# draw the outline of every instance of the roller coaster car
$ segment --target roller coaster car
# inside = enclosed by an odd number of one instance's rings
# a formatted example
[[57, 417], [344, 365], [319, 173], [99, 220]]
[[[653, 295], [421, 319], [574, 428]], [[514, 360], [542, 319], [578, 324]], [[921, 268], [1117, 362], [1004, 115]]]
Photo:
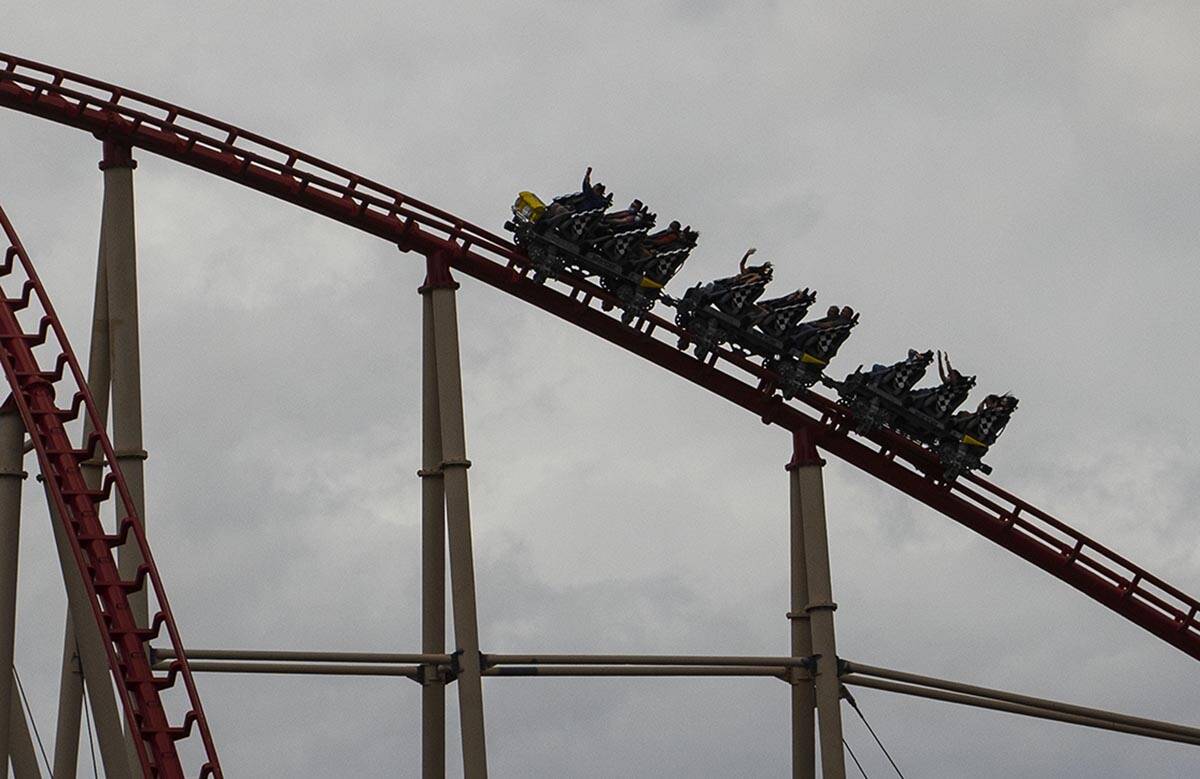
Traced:
[[610, 214], [605, 214], [593, 230], [584, 236], [582, 240], [585, 250], [589, 249], [614, 262], [629, 264], [641, 258], [644, 253], [644, 246], [648, 232], [655, 225], [656, 215], [650, 212], [636, 199], [628, 209]]
[[944, 477], [948, 482], [963, 472], [978, 469], [990, 474], [991, 468], [980, 461], [1004, 430], [1018, 404], [1018, 399], [1008, 394], [987, 396], [975, 412], [959, 412], [952, 417], [948, 425], [949, 434], [940, 441], [937, 451], [942, 464], [945, 468]]
[[677, 303], [676, 321], [689, 335], [678, 344], [684, 349], [689, 341], [695, 344], [695, 355], [702, 360], [721, 343], [728, 342], [762, 356], [767, 356], [774, 350], [755, 343], [753, 328], [757, 301], [764, 292], [773, 275], [771, 263], [747, 267], [745, 261], [754, 251], [750, 249], [742, 259], [740, 274], [691, 287]]
[[905, 407], [921, 414], [939, 423], [945, 423], [966, 399], [976, 382], [976, 376], [965, 376], [952, 369], [942, 377], [942, 383], [935, 387], [923, 388], [909, 392], [903, 399]]
[[538, 284], [569, 269], [599, 279], [602, 287], [617, 297], [622, 310], [621, 322], [628, 323], [655, 304], [662, 288], [680, 266], [698, 237], [698, 233], [674, 223], [670, 241], [658, 241], [648, 250], [647, 233], [657, 217], [636, 199], [628, 209], [610, 214], [604, 213], [613, 198], [610, 194], [600, 197], [592, 189], [578, 193], [558, 198], [547, 206], [530, 192], [520, 193], [513, 207], [513, 219], [504, 225], [514, 233], [514, 241], [526, 251], [533, 269], [532, 280]]
[[781, 339], [786, 338], [794, 332], [809, 309], [816, 299], [816, 293], [806, 288], [781, 297], [760, 302], [753, 315], [755, 327], [768, 335]]
[[923, 377], [933, 360], [934, 352], [930, 350], [925, 352], [909, 349], [906, 359], [891, 365], [876, 364], [870, 371], [863, 372], [862, 366], [839, 383], [833, 383], [843, 402], [850, 407], [856, 422], [855, 431], [864, 435], [877, 428], [891, 423], [903, 407], [903, 399]]
[[776, 373], [780, 380], [779, 387], [785, 399], [790, 399], [820, 380], [826, 367], [836, 354], [858, 322], [860, 316], [847, 306], [839, 310], [832, 306], [826, 317], [810, 322], [802, 322], [786, 337], [783, 348], [780, 353], [764, 360], [764, 367]]

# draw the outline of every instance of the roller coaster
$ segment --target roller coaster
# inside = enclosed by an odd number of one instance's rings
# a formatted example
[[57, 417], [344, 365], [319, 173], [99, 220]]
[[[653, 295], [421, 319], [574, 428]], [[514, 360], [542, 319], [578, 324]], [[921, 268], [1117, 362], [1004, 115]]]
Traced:
[[[771, 265], [747, 266], [748, 253], [736, 276], [691, 288], [677, 300], [664, 291], [698, 242], [698, 232], [677, 222], [652, 233], [655, 217], [637, 200], [626, 210], [608, 215], [612, 196], [585, 183], [580, 195], [546, 204], [527, 191], [519, 196], [509, 223], [515, 242], [408, 195], [242, 128], [131, 90], [12, 55], [0, 54], [0, 106], [90, 133], [105, 144], [105, 166], [131, 168], [133, 148], [168, 158], [371, 234], [427, 260], [426, 290], [452, 294], [454, 271], [600, 337], [795, 436], [798, 468], [817, 464], [816, 450], [837, 457], [1029, 562], [1195, 659], [1200, 659], [1200, 602], [1051, 515], [984, 478], [981, 459], [1016, 407], [1015, 397], [991, 394], [972, 414], [955, 414], [974, 381], [939, 358], [940, 386], [915, 388], [933, 360], [932, 352], [911, 350], [905, 360], [832, 380], [824, 371], [859, 319], [849, 308], [830, 309], [824, 320], [803, 321], [816, 293], [806, 289], [760, 303]], [[0, 214], [6, 245], [0, 270], [0, 358], [12, 392], [6, 411], [17, 416], [38, 461], [54, 522], [85, 595], [72, 601], [72, 619], [94, 621], [137, 762], [145, 776], [182, 777], [190, 755], [200, 776], [223, 775], [187, 653], [141, 524], [138, 495], [125, 474], [133, 462], [106, 434], [106, 402], [80, 367], [29, 254], [6, 215]], [[446, 501], [454, 584], [473, 580], [468, 524], [457, 524], [456, 489], [465, 497], [466, 460], [459, 429], [450, 431], [442, 403], [443, 438], [422, 471], [425, 484]], [[454, 618], [459, 651], [412, 671], [430, 685], [474, 679], [504, 659], [479, 654], [472, 599], [468, 614], [455, 601]], [[464, 723], [464, 759], [468, 777], [487, 770], [467, 752], [482, 749], [482, 706], [476, 744]], [[446, 309], [435, 296], [425, 299], [440, 327], [438, 350], [446, 349]], [[782, 670], [815, 667], [811, 657], [774, 661]], [[139, 563], [118, 566], [115, 552], [134, 547]], [[110, 533], [99, 517], [115, 503], [118, 522]], [[440, 363], [441, 392], [460, 381]], [[139, 618], [137, 602], [153, 597], [154, 614]], [[659, 302], [674, 308], [674, 319], [654, 313]]]
[[878, 364], [865, 374], [860, 369], [841, 383], [827, 378], [823, 373], [860, 319], [850, 306], [831, 306], [823, 318], [807, 322], [804, 318], [817, 296], [808, 288], [759, 302], [773, 276], [773, 264], [746, 266], [754, 247], [741, 258], [738, 275], [691, 287], [679, 301], [663, 293], [664, 286], [674, 277], [697, 244], [699, 233], [674, 221], [667, 229], [649, 234], [657, 218], [636, 198], [627, 210], [605, 213], [613, 201], [603, 184], [592, 184], [590, 166], [584, 176], [580, 192], [555, 198], [549, 206], [530, 191], [521, 192], [512, 208], [513, 219], [505, 224], [534, 267], [533, 280], [540, 283], [550, 276], [561, 279], [564, 271], [595, 279], [620, 302], [623, 325], [645, 314], [660, 300], [677, 311], [675, 322], [684, 331], [677, 345], [682, 350], [694, 343], [695, 356], [703, 362], [722, 345], [761, 360], [761, 367], [774, 377], [763, 386], [767, 392], [776, 386], [789, 401], [819, 381], [836, 389], [856, 422], [855, 433], [863, 434], [883, 425], [932, 449], [943, 463], [943, 479], [952, 480], [966, 470], [992, 471], [981, 459], [1002, 433], [1017, 405], [1017, 398], [1007, 395], [988, 395], [975, 412], [957, 412], [975, 383], [975, 377], [962, 375], [938, 352], [939, 386], [915, 389], [933, 359], [933, 352], [909, 351], [907, 358], [891, 366]]

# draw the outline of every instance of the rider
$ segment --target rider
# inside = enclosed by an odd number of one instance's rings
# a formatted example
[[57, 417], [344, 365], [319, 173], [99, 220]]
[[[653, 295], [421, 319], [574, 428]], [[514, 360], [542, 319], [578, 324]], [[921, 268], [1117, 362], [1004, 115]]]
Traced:
[[575, 204], [575, 211], [580, 212], [608, 206], [608, 199], [605, 186], [601, 183], [591, 184], [592, 167], [590, 165], [586, 170], [581, 186], [581, 190]]

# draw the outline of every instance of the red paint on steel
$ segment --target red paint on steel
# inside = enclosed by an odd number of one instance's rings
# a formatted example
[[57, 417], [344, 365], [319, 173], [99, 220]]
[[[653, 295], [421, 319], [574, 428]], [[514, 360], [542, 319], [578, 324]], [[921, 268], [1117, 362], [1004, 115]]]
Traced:
[[713, 364], [702, 364], [662, 339], [687, 339], [674, 324], [652, 313], [628, 327], [593, 307], [598, 302], [613, 302], [610, 296], [586, 280], [569, 277], [552, 282], [566, 285], [567, 293], [527, 280], [526, 258], [511, 243], [458, 217], [365, 178], [235, 126], [144, 95], [38, 63], [0, 54], [0, 105], [94, 133], [100, 138], [139, 147], [228, 179], [396, 243], [402, 250], [440, 257], [460, 271], [595, 334], [739, 405], [768, 423], [811, 436], [811, 442], [942, 513], [1055, 576], [1195, 658], [1200, 659], [1200, 603], [1065, 524], [974, 474], [947, 485], [936, 481], [941, 468], [929, 451], [886, 429], [862, 438], [850, 437], [846, 410], [829, 398], [806, 391], [799, 400], [818, 414], [817, 419], [769, 392], [777, 378], [740, 355], [721, 350]]
[[[0, 359], [17, 407], [33, 443], [57, 519], [68, 538], [100, 631], [128, 722], [132, 724], [137, 755], [145, 776], [175, 779], [185, 775], [176, 744], [198, 726], [206, 759], [199, 775], [221, 777], [215, 750], [164, 590], [115, 455], [66, 336], [32, 264], [4, 211], [0, 208], [0, 225], [7, 242], [0, 270], [0, 308]], [[153, 673], [147, 643], [164, 629], [176, 655], [168, 674]], [[138, 628], [127, 595], [149, 587], [159, 607], [149, 629]], [[121, 580], [112, 550], [127, 543], [136, 543], [144, 560], [133, 581]], [[159, 692], [174, 686], [182, 678], [189, 706], [179, 726], [172, 726]], [[100, 519], [101, 506], [114, 492], [128, 517], [115, 534], [107, 534]], [[66, 424], [80, 418], [81, 411], [95, 431], [81, 449], [73, 448]], [[82, 463], [96, 458], [107, 471], [100, 490], [90, 490], [82, 471]], [[43, 346], [54, 349], [53, 370], [43, 370], [33, 350]], [[18, 317], [36, 316], [37, 326], [27, 331]], [[69, 405], [55, 401], [60, 393], [71, 392]], [[15, 286], [19, 291], [14, 297], [8, 295]]]
[[101, 171], [113, 168], [125, 168], [134, 169], [138, 166], [132, 155], [132, 149], [129, 145], [114, 141], [105, 140], [102, 144], [102, 158], [98, 166]]
[[428, 290], [439, 289], [448, 289], [457, 290], [460, 286], [453, 278], [450, 269], [449, 260], [447, 254], [443, 252], [439, 252], [426, 255], [426, 276], [422, 285], [418, 288], [418, 292], [423, 293]]
[[793, 457], [785, 467], [785, 470], [790, 471], [803, 467], [819, 467], [825, 465], [825, 460], [820, 457], [811, 432], [811, 428], [806, 427], [793, 433]]

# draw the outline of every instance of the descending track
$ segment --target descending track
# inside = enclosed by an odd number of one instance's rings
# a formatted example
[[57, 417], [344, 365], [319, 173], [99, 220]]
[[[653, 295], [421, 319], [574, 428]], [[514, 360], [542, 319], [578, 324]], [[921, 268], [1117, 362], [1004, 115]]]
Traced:
[[[12, 389], [12, 397], [34, 446], [50, 500], [54, 521], [67, 537], [99, 628], [127, 719], [135, 733], [134, 746], [146, 776], [172, 778], [185, 776], [175, 741], [188, 738], [196, 724], [206, 759], [199, 776], [221, 775], [207, 725], [163, 587], [116, 456], [104, 429], [104, 418], [97, 409], [61, 325], [30, 260], [6, 214], [0, 208], [0, 224], [6, 243], [0, 270], [0, 362]], [[167, 674], [155, 674], [151, 667], [147, 644], [165, 629], [176, 659]], [[128, 595], [148, 589], [159, 607], [149, 628], [138, 628]], [[133, 580], [122, 580], [112, 550], [129, 542], [140, 551], [143, 560]], [[182, 680], [187, 709], [180, 725], [172, 726], [161, 694]], [[101, 522], [102, 505], [114, 495], [124, 517], [115, 534], [107, 534]], [[85, 445], [74, 449], [66, 425], [73, 422], [83, 427]], [[51, 350], [52, 371], [42, 368], [34, 351], [43, 347]], [[98, 466], [102, 472], [93, 489], [84, 474], [84, 468]], [[21, 318], [35, 323], [31, 328], [22, 324]], [[60, 393], [70, 404], [55, 401]]]
[[863, 437], [851, 436], [844, 410], [830, 399], [810, 391], [799, 398], [804, 410], [769, 393], [776, 377], [737, 354], [722, 349], [706, 364], [674, 348], [682, 333], [674, 324], [652, 313], [626, 327], [599, 307], [614, 300], [587, 280], [568, 276], [543, 286], [528, 280], [527, 258], [509, 242], [458, 217], [358, 175], [229, 124], [120, 87], [0, 53], [0, 105], [93, 133], [101, 138], [159, 154], [286, 201], [398, 244], [402, 251], [414, 251], [534, 305], [650, 361], [809, 441], [982, 535], [1055, 576], [1196, 659], [1200, 659], [1200, 602], [1023, 500], [973, 474], [948, 485], [936, 481], [941, 468], [925, 449], [885, 429]]

